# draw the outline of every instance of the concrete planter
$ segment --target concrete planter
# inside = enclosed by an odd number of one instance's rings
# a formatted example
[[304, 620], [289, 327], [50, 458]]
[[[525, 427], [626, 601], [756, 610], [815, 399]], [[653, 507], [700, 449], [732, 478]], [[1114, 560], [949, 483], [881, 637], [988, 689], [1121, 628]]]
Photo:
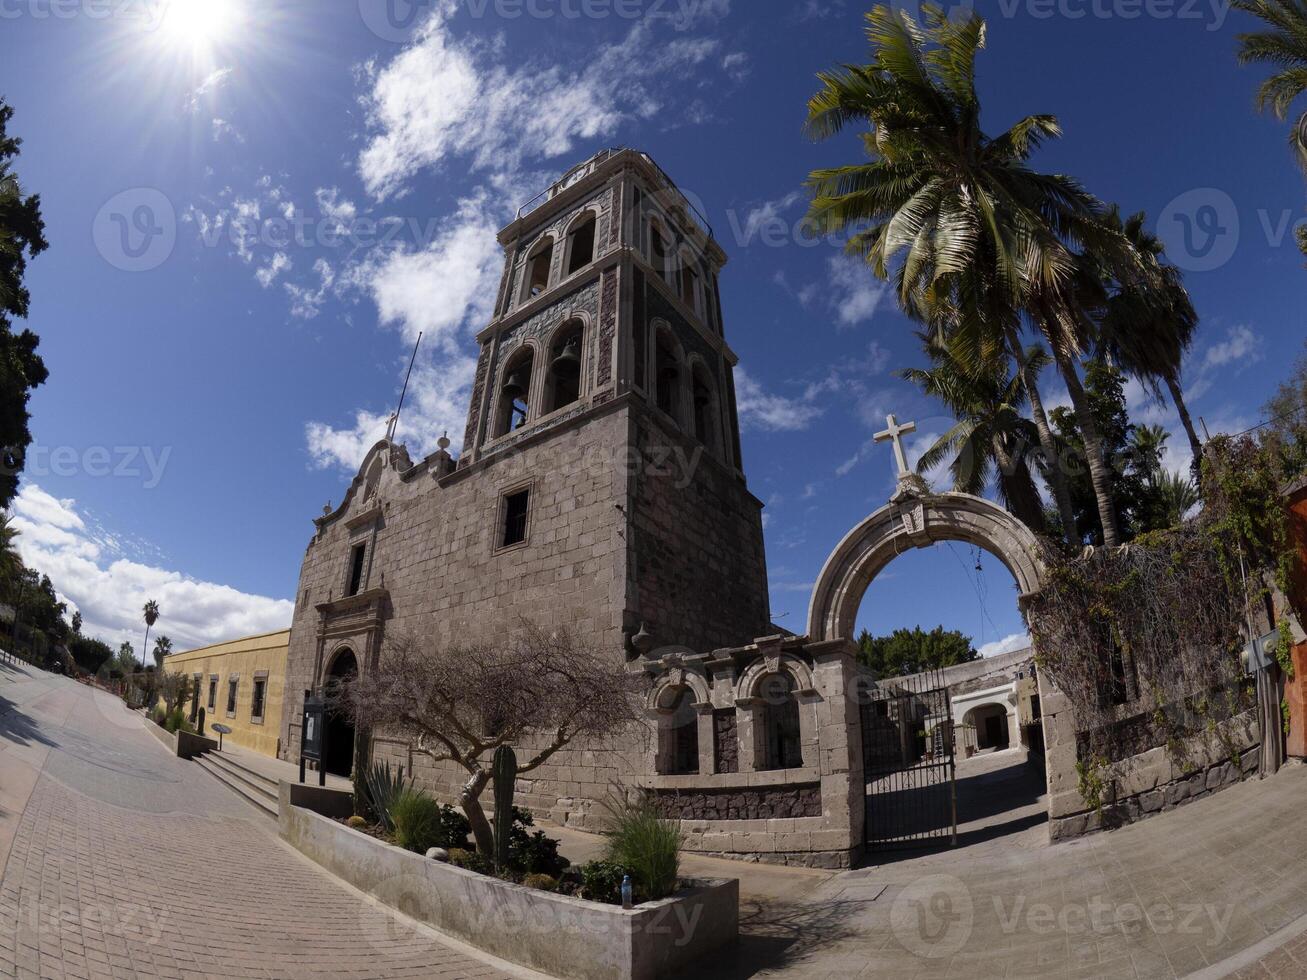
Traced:
[[146, 728], [178, 758], [189, 759], [217, 748], [217, 741], [204, 736], [179, 730], [175, 733], [171, 733], [147, 718]]
[[671, 898], [627, 910], [521, 886], [434, 861], [383, 842], [290, 802], [290, 784], [281, 784], [280, 835], [301, 852], [347, 882], [401, 912], [501, 958], [563, 978], [632, 978], [636, 980], [671, 974], [689, 962], [738, 938], [738, 883], [735, 879], [695, 880], [693, 887]]

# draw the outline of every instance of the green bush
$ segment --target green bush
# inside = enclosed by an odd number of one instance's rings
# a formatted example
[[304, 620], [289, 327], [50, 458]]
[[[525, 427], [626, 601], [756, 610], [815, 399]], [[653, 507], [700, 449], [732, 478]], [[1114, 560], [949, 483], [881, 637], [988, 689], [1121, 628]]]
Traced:
[[525, 873], [555, 877], [568, 866], [569, 861], [558, 854], [559, 841], [547, 837], [543, 831], [537, 831], [528, 837], [523, 832], [523, 839], [515, 845], [513, 851], [514, 863], [517, 868]]
[[629, 869], [636, 891], [646, 900], [658, 900], [671, 895], [677, 888], [679, 877], [679, 857], [683, 836], [677, 823], [663, 818], [648, 800], [640, 800], [612, 808], [614, 823], [608, 834], [608, 843], [605, 856], [608, 861]]
[[522, 884], [527, 887], [540, 890], [549, 891], [555, 891], [558, 886], [558, 881], [556, 878], [546, 874], [528, 874], [523, 879]]
[[490, 861], [476, 852], [457, 848], [449, 851], [449, 863], [465, 869], [488, 875], [493, 873], [493, 867]]
[[169, 733], [174, 733], [180, 730], [185, 731], [191, 731], [192, 728], [182, 708], [177, 708], [168, 714], [162, 724]]
[[399, 765], [397, 773], [393, 773], [388, 760], [384, 763], [374, 763], [367, 771], [367, 788], [370, 801], [387, 832], [394, 832], [394, 826], [390, 813], [393, 802], [403, 791], [407, 785], [404, 774], [404, 765]]
[[392, 823], [395, 843], [405, 849], [424, 854], [429, 847], [438, 846], [437, 839], [440, 826], [440, 810], [438, 804], [422, 790], [410, 787], [404, 789], [392, 800], [389, 810], [389, 816]]
[[362, 829], [368, 827], [368, 822], [363, 816], [355, 815], [348, 818], [346, 822], [347, 826], [354, 829]]
[[469, 850], [469, 843], [470, 825], [463, 814], [450, 805], [442, 805], [439, 809], [438, 820], [437, 841], [433, 846], [444, 848], [448, 850], [459, 849]]
[[582, 865], [579, 870], [581, 879], [581, 897], [598, 902], [613, 904], [621, 904], [621, 885], [624, 877], [629, 873], [627, 868], [611, 861], [603, 860], [595, 860]]

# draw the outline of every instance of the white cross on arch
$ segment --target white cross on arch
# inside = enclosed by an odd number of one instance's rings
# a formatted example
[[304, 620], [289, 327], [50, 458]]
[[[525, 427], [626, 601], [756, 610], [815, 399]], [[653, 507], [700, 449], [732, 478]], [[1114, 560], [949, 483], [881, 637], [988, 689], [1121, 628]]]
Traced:
[[891, 414], [887, 416], [888, 429], [874, 434], [874, 441], [878, 443], [886, 441], [892, 441], [897, 467], [897, 477], [901, 479], [911, 474], [902, 440], [903, 435], [916, 431], [916, 422], [909, 422], [899, 425], [895, 415]]

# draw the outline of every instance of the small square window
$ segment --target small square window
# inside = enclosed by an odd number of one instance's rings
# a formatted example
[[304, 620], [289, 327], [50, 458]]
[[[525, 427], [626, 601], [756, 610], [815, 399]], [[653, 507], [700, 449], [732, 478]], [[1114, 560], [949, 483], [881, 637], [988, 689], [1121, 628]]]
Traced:
[[526, 541], [530, 500], [530, 489], [524, 489], [505, 496], [503, 507], [503, 524], [500, 547], [508, 547]]

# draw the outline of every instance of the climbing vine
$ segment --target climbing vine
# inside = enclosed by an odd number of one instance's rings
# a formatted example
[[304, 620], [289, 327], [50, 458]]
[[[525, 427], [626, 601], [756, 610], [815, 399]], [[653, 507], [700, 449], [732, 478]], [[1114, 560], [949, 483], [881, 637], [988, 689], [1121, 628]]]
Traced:
[[[1194, 768], [1189, 756], [1194, 736], [1201, 736], [1235, 762], [1241, 748], [1228, 722], [1255, 703], [1240, 659], [1252, 607], [1272, 595], [1271, 585], [1288, 595], [1294, 564], [1294, 551], [1283, 494], [1288, 466], [1274, 439], [1217, 437], [1205, 447], [1203, 470], [1204, 506], [1198, 515], [1169, 530], [1143, 535], [1123, 547], [1068, 556], [1049, 547], [1045, 585], [1026, 608], [1040, 668], [1046, 670], [1073, 706], [1078, 728], [1079, 788], [1088, 805], [1098, 807], [1116, 766], [1133, 755], [1162, 744], [1185, 772]], [[1291, 633], [1282, 609], [1277, 611], [1281, 635], [1275, 651], [1281, 665], [1290, 670]]]

